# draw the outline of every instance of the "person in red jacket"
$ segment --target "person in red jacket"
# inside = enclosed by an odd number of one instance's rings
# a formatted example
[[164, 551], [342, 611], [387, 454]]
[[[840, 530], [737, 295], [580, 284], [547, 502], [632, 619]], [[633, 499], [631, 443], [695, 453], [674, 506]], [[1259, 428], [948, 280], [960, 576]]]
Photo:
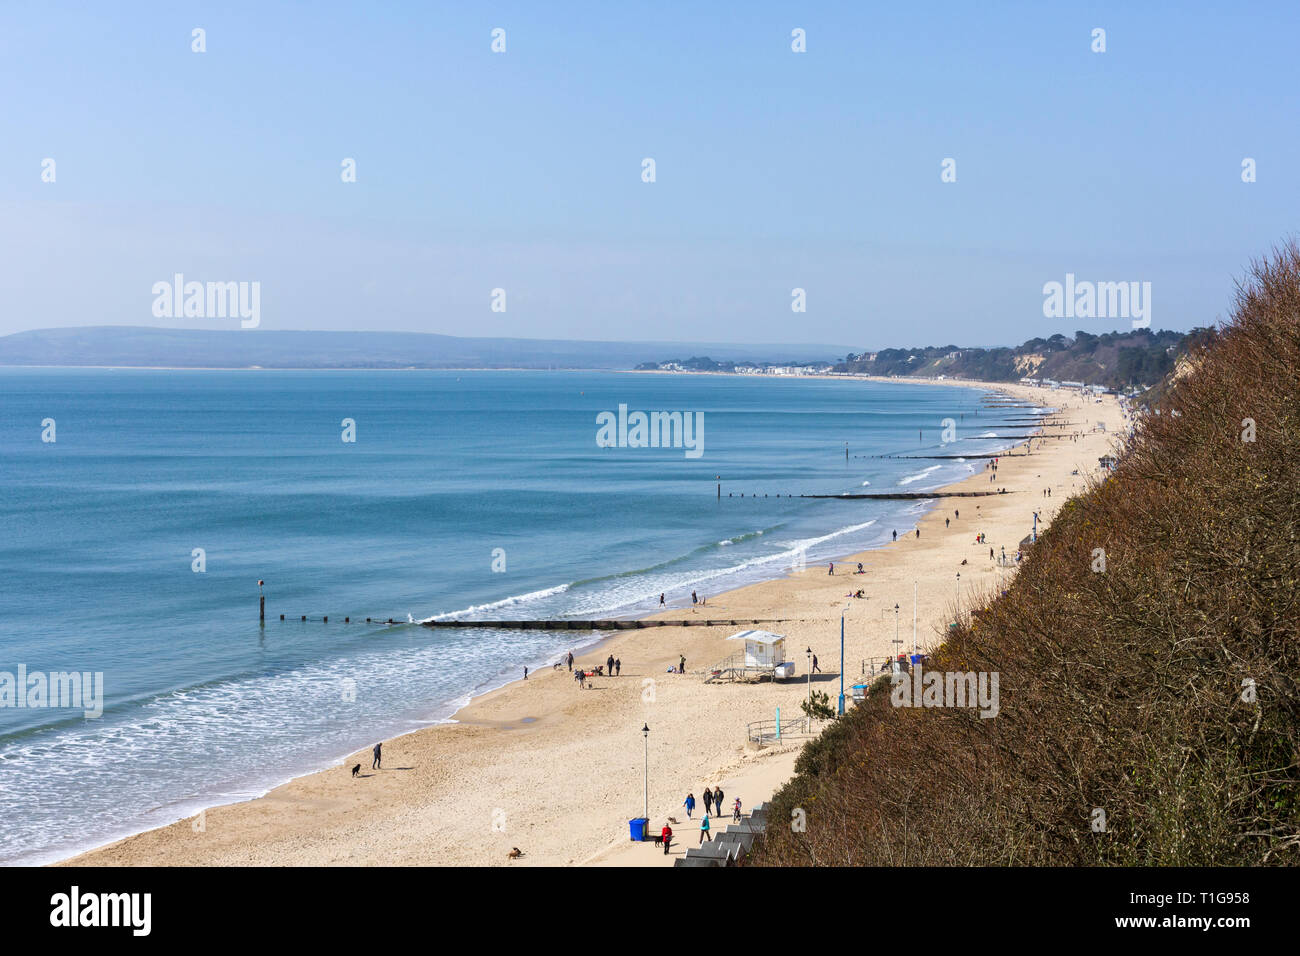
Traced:
[[673, 832], [671, 828], [668, 824], [665, 824], [661, 833], [664, 852], [664, 856], [669, 854], [669, 848]]

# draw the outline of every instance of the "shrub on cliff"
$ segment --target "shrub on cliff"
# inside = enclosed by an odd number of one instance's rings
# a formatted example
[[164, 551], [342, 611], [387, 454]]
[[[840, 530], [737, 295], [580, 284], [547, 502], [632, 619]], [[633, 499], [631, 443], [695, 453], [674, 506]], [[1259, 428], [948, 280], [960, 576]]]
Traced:
[[926, 665], [932, 671], [998, 673], [1000, 698], [997, 716], [983, 719], [975, 709], [896, 707], [878, 693], [840, 720], [772, 803], [767, 835], [750, 862], [755, 865], [857, 864], [1235, 865], [1300, 863], [1300, 343], [1300, 249], [1291, 243], [1252, 267], [1229, 322], [1199, 345], [1191, 367], [1165, 384], [1159, 409], [1146, 417], [1113, 473], [1064, 506], [1003, 597], [988, 596], [978, 618], [962, 619]]

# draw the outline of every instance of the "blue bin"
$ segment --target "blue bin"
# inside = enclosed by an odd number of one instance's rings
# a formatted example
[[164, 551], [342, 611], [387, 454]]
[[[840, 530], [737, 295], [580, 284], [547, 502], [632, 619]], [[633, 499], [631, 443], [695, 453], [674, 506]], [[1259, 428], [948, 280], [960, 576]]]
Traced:
[[631, 840], [640, 842], [646, 840], [646, 834], [648, 822], [648, 818], [631, 818], [629, 822]]

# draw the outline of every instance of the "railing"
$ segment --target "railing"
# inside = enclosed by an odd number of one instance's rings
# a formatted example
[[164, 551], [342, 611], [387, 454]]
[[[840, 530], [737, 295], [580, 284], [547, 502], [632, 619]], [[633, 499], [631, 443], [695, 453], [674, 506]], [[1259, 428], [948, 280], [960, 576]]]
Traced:
[[779, 721], [773, 720], [754, 721], [747, 724], [747, 741], [764, 745], [774, 744], [791, 737], [806, 737], [812, 734], [813, 720], [806, 716]]

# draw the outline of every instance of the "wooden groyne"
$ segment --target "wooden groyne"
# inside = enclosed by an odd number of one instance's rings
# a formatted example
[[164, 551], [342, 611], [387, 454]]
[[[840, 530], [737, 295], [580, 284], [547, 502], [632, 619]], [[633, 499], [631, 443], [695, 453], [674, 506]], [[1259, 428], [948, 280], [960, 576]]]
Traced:
[[617, 620], [613, 619], [573, 620], [568, 619], [554, 620], [531, 619], [510, 621], [496, 620], [455, 620], [421, 621], [419, 625], [434, 629], [452, 629], [475, 628], [479, 629], [604, 631], [609, 630], [631, 630], [664, 627], [703, 627], [722, 626], [733, 627], [754, 625], [788, 623], [790, 619], [708, 619], [660, 620]]
[[1027, 420], [1007, 420], [1004, 424], [1011, 426], [1020, 426], [1035, 425], [1041, 427], [1060, 427], [1086, 424], [1079, 422], [1058, 422], [1033, 419]]
[[810, 494], [800, 495], [801, 498], [830, 499], [863, 499], [886, 500], [923, 500], [937, 498], [968, 497], [978, 497], [1010, 494], [1015, 492], [983, 491], [947, 492], [939, 491], [928, 492], [878, 493], [826, 494]]
[[1027, 454], [1015, 454], [1005, 452], [1001, 453], [987, 453], [975, 454], [971, 453], [960, 455], [881, 455], [870, 457], [898, 460], [959, 460], [1027, 457]]

